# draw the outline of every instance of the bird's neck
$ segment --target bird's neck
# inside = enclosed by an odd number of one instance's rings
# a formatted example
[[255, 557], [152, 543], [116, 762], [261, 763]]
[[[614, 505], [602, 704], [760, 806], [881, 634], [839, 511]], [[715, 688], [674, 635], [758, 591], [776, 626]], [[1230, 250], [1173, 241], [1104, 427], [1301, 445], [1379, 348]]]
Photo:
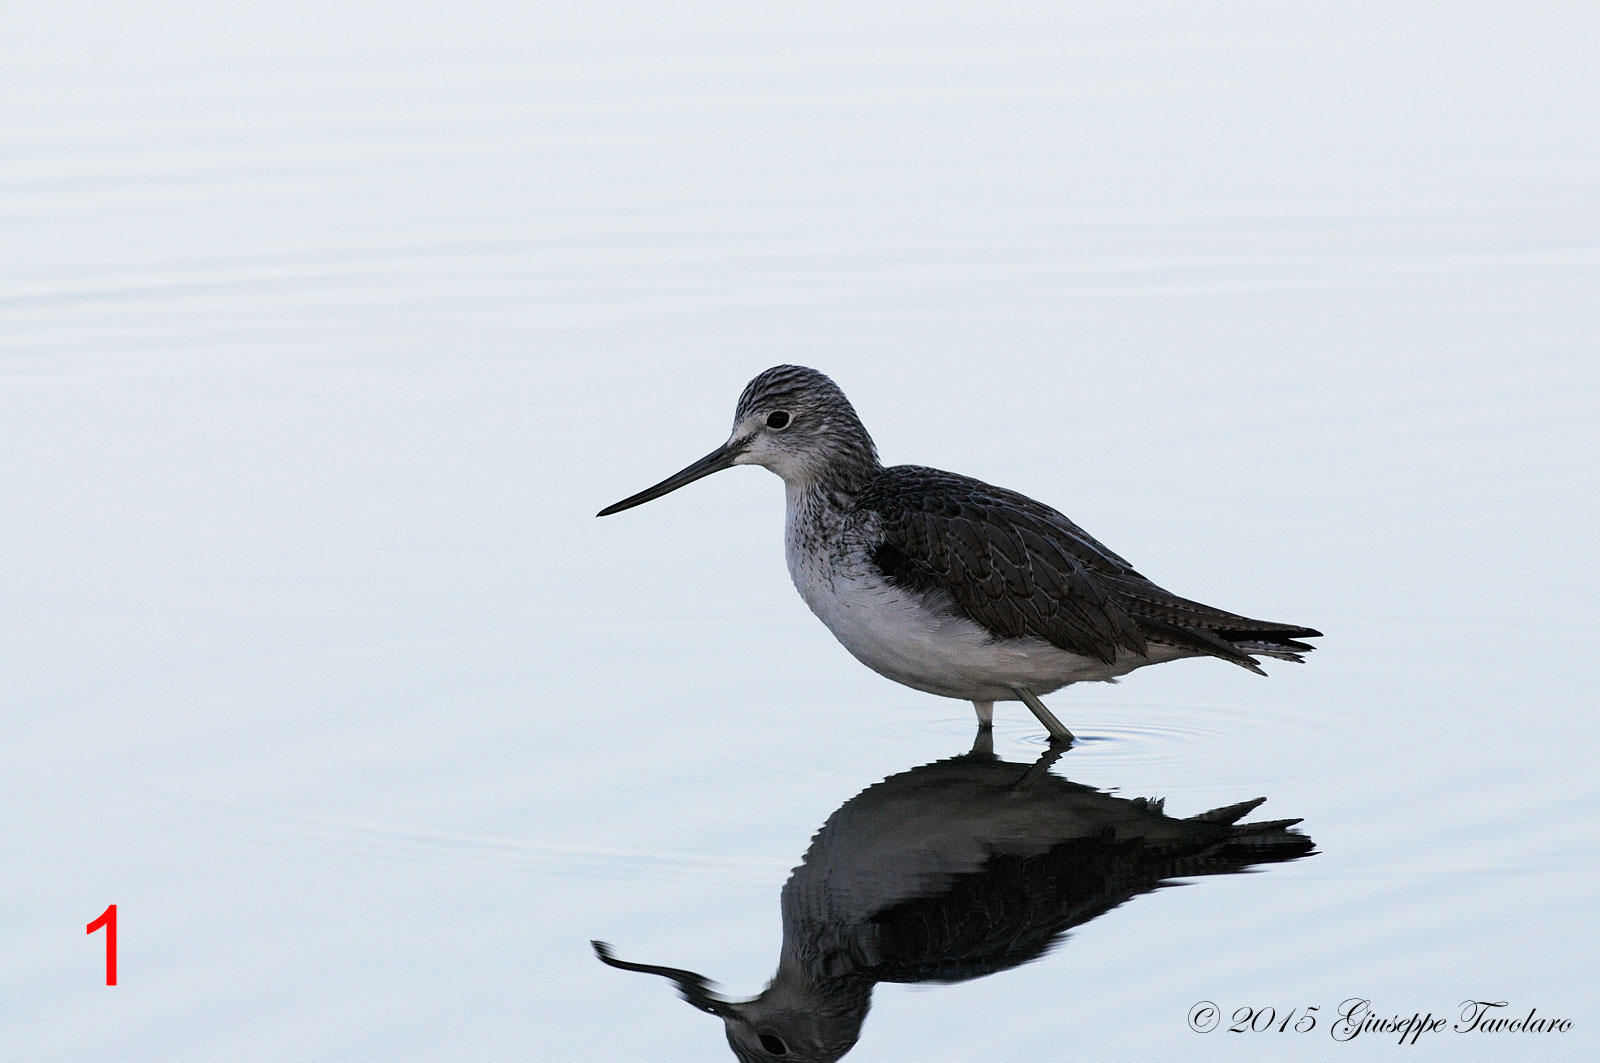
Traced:
[[844, 468], [829, 466], [821, 474], [785, 480], [787, 502], [790, 522], [812, 523], [827, 522], [830, 517], [844, 514], [852, 510], [859, 495], [865, 490], [881, 467], [874, 461], [871, 466]]
[[857, 499], [883, 471], [873, 441], [859, 421], [852, 421], [827, 435], [827, 445], [800, 454], [800, 459], [782, 468], [773, 468], [785, 481], [790, 535], [803, 530], [811, 539], [842, 523], [843, 516], [854, 510]]

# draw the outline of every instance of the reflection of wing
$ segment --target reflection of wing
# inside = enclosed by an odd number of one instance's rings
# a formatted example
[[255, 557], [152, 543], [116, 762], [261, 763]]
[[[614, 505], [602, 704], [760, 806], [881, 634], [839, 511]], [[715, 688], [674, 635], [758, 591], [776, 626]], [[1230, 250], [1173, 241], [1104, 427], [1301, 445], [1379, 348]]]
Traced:
[[898, 466], [885, 470], [859, 498], [858, 506], [878, 514], [882, 537], [872, 553], [874, 563], [889, 581], [919, 591], [947, 596], [959, 612], [1003, 638], [1038, 637], [1072, 653], [1112, 663], [1120, 653], [1146, 654], [1149, 641], [1215, 656], [1259, 671], [1250, 653], [1288, 656], [1314, 648], [1294, 639], [1320, 635], [1312, 629], [1255, 620], [1178, 597], [1150, 582], [1061, 513], [1023, 495], [964, 476], [917, 466]]
[[1140, 840], [1118, 841], [1110, 827], [1096, 839], [1074, 839], [1036, 856], [997, 855], [978, 872], [960, 877], [946, 894], [904, 901], [874, 916], [877, 963], [864, 973], [875, 980], [906, 983], [930, 981], [955, 982], [991, 974], [1036, 959], [1067, 929], [1097, 916], [1147, 888], [1139, 872]]
[[1258, 799], [1178, 821], [1160, 815], [1160, 802], [1122, 802], [1143, 814], [1152, 830], [1148, 834], [1128, 824], [1108, 825], [1095, 837], [1073, 837], [1036, 854], [996, 853], [981, 869], [958, 876], [939, 894], [904, 899], [872, 916], [873, 960], [865, 973], [874, 980], [896, 982], [959, 981], [994, 973], [1039, 957], [1065, 932], [1176, 876], [1235, 872], [1256, 863], [1298, 858], [1312, 850], [1310, 838], [1286, 830], [1298, 819], [1235, 826], [1236, 821], [1262, 802]]

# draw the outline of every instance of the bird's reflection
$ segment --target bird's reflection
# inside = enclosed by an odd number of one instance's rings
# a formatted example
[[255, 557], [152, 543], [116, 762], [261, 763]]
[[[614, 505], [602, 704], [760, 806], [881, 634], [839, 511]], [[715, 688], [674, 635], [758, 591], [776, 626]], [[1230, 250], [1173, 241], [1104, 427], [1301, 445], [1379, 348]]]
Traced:
[[688, 1002], [723, 1019], [733, 1052], [743, 1061], [836, 1061], [857, 1042], [875, 983], [959, 982], [1001, 971], [1040, 957], [1064, 932], [1176, 877], [1237, 873], [1259, 863], [1292, 860], [1312, 853], [1313, 841], [1290, 828], [1300, 820], [1238, 823], [1266, 799], [1260, 797], [1179, 820], [1165, 815], [1161, 800], [1119, 798], [1061, 778], [1048, 770], [1062, 750], [1048, 752], [1031, 766], [997, 759], [986, 729], [971, 752], [892, 775], [849, 800], [827, 819], [782, 891], [783, 943], [776, 975], [763, 993], [747, 1001], [726, 1000], [703, 977], [687, 970], [619, 960], [604, 943], [594, 943], [599, 958], [614, 967], [668, 976]]

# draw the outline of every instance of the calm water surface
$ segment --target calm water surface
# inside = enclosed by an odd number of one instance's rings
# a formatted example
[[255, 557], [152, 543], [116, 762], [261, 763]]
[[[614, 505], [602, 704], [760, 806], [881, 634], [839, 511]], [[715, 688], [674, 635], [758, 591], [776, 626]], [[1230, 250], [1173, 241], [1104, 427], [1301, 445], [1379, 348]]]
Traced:
[[[1359, 3], [1320, 13], [1266, 5], [1091, 12], [694, 8], [567, 12], [515, 4], [442, 11], [34, 6], [11, 16], [0, 43], [0, 623], [6, 734], [0, 745], [0, 1040], [17, 1059], [729, 1059], [719, 1019], [683, 1006], [668, 981], [599, 964], [591, 938], [626, 960], [704, 973], [724, 1000], [760, 994], [787, 940], [850, 959], [833, 1010], [864, 1021], [852, 1059], [1388, 1057], [1394, 1035], [1328, 1036], [1340, 1002], [1365, 997], [1379, 1016], [1449, 1015], [1470, 998], [1573, 1021], [1564, 1035], [1431, 1033], [1408, 1053], [1435, 1058], [1584, 1058], [1600, 1045], [1595, 959], [1600, 820], [1593, 667], [1600, 479], [1600, 100], [1594, 16], [1559, 5], [1410, 14]], [[1215, 661], [1185, 661], [1048, 699], [1084, 741], [1051, 764], [1026, 712], [1002, 705], [992, 749], [975, 752], [971, 707], [897, 687], [854, 663], [795, 597], [781, 560], [782, 491], [764, 471], [735, 470], [605, 522], [591, 514], [721, 443], [745, 380], [782, 361], [819, 366], [846, 388], [888, 460], [956, 468], [1054, 503], [1160, 583], [1217, 605], [1325, 630], [1311, 661], [1258, 678]], [[1314, 846], [1242, 847], [1189, 816], [1266, 796], [1246, 820], [1296, 819]], [[1198, 1002], [1316, 1014], [1312, 1032], [1193, 1033]], [[110, 902], [120, 910], [120, 985], [104, 988], [102, 942], [82, 930]], [[1049, 809], [1018, 825], [982, 812], [998, 789]]]

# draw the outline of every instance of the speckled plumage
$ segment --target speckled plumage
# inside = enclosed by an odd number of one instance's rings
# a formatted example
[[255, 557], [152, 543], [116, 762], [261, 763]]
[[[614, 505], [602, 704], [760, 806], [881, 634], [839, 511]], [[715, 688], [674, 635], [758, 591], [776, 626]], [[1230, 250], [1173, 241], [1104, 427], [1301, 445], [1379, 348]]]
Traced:
[[881, 537], [871, 557], [889, 581], [924, 594], [947, 595], [958, 610], [1001, 639], [1037, 637], [1067, 651], [1112, 665], [1121, 654], [1148, 655], [1151, 642], [1216, 656], [1259, 671], [1259, 667], [1236, 642], [1272, 644], [1275, 655], [1291, 657], [1314, 647], [1293, 640], [1320, 634], [1308, 628], [1259, 621], [1181, 598], [1151, 582], [1062, 514], [1023, 495], [961, 475], [915, 466], [884, 468], [856, 499], [857, 514], [872, 514]]
[[1256, 655], [1294, 660], [1313, 647], [1297, 640], [1321, 634], [1307, 627], [1256, 620], [1179, 597], [1155, 584], [1055, 509], [1013, 491], [953, 473], [912, 465], [885, 467], [854, 409], [831, 378], [802, 366], [778, 366], [755, 377], [740, 396], [729, 442], [673, 477], [602, 511], [602, 515], [629, 508], [732, 464], [761, 464], [785, 479], [787, 499], [786, 554], [792, 579], [805, 601], [850, 652], [875, 671], [916, 689], [973, 701], [986, 724], [994, 701], [1023, 700], [1057, 738], [1072, 737], [1036, 697], [1078, 681], [1108, 681], [1146, 664], [1208, 654], [1260, 673]]

